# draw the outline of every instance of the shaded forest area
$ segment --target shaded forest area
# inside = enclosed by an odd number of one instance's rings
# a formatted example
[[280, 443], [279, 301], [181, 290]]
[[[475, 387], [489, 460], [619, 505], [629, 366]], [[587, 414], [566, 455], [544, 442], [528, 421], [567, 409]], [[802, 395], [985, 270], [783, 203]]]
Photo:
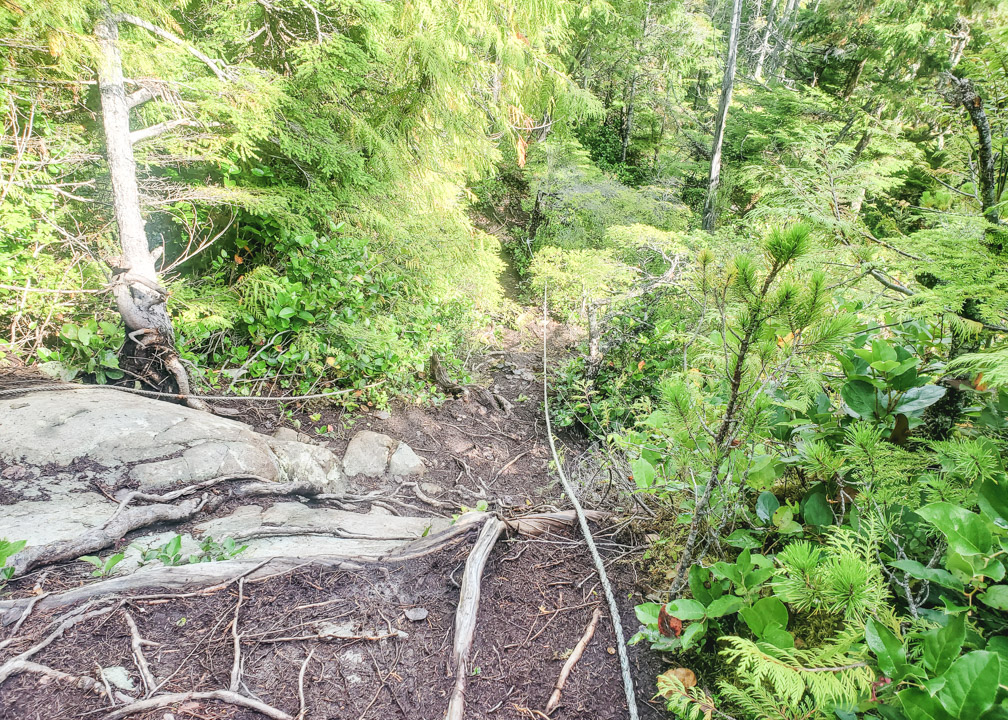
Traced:
[[[530, 305], [584, 330], [584, 344], [559, 366], [546, 366], [552, 422], [593, 449], [617, 488], [600, 510], [618, 509], [649, 544], [638, 569], [648, 601], [637, 606], [638, 635], [668, 666], [641, 695], [659, 694], [672, 716], [688, 718], [915, 718], [987, 720], [1008, 717], [1008, 481], [1004, 459], [1008, 433], [1008, 230], [1002, 220], [1008, 169], [1008, 6], [999, 1], [813, 0], [474, 0], [216, 0], [196, 1], [0, 0], [0, 330], [0, 367], [35, 367], [54, 378], [178, 393], [200, 407], [199, 395], [280, 396], [348, 392], [332, 400], [349, 410], [442, 402], [451, 391], [440, 374], [468, 383], [477, 376], [471, 358], [490, 351]], [[21, 548], [9, 537], [0, 544], [0, 565]]]

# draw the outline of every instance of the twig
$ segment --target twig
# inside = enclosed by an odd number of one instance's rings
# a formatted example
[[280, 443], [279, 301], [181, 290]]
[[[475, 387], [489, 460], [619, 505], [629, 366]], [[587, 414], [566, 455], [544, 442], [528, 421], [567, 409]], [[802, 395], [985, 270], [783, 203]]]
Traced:
[[297, 716], [297, 720], [304, 720], [307, 708], [306, 705], [304, 690], [304, 681], [306, 669], [313, 655], [316, 648], [313, 647], [309, 652], [300, 669], [298, 681], [299, 711]]
[[124, 609], [123, 613], [131, 634], [131, 647], [133, 651], [135, 660], [146, 690], [146, 696], [149, 697], [156, 687], [157, 683], [150, 669], [142, 648], [142, 640], [137, 625], [129, 612]]
[[544, 412], [548, 439], [556, 468], [564, 488], [574, 507], [581, 528], [596, 568], [609, 605], [620, 663], [625, 694], [628, 705], [630, 720], [638, 720], [638, 712], [627, 650], [618, 606], [602, 560], [598, 552], [582, 507], [564, 471], [558, 456], [552, 433], [548, 401], [547, 343], [546, 342], [548, 319], [546, 287], [544, 285], [543, 312], [543, 366]]
[[240, 608], [243, 600], [244, 582], [244, 578], [239, 580], [239, 591], [238, 600], [236, 604], [232, 626], [232, 632], [234, 653], [234, 657], [230, 680], [230, 692], [236, 692], [240, 689], [241, 671], [241, 636], [238, 630]]
[[226, 690], [217, 690], [213, 691], [174, 693], [134, 702], [106, 715], [104, 720], [116, 720], [147, 711], [187, 702], [191, 700], [215, 700], [250, 709], [260, 713], [273, 720], [295, 720], [292, 716], [276, 708], [258, 700]]
[[592, 618], [582, 637], [563, 666], [553, 692], [545, 708], [545, 714], [549, 714], [558, 706], [563, 688], [567, 681], [569, 676], [575, 665], [581, 657], [587, 645], [590, 641], [598, 625], [602, 612], [600, 607], [596, 607], [593, 613]]
[[104, 687], [106, 696], [109, 700], [110, 704], [114, 707], [116, 704], [110, 684], [102, 669], [101, 665], [95, 661], [95, 667]]

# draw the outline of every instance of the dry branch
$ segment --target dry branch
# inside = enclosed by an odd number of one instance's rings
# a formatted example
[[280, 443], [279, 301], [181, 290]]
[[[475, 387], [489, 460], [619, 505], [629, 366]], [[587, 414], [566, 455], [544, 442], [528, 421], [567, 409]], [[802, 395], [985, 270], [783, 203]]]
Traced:
[[593, 613], [592, 618], [584, 634], [570, 655], [562, 668], [553, 692], [547, 704], [544, 712], [548, 715], [558, 706], [562, 691], [572, 670], [581, 657], [587, 645], [590, 641], [596, 629], [602, 614], [601, 607], [596, 607]]

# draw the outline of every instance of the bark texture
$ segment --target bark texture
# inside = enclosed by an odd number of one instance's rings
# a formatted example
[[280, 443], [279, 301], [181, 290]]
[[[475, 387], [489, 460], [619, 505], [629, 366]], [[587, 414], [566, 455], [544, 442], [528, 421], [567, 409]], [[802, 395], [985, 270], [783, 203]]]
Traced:
[[997, 202], [997, 188], [995, 178], [995, 165], [990, 125], [984, 108], [982, 99], [975, 89], [971, 80], [957, 77], [948, 72], [944, 76], [940, 92], [949, 103], [955, 106], [962, 106], [967, 112], [978, 135], [979, 161], [977, 172], [979, 176], [980, 199], [983, 215], [988, 222], [994, 225], [1000, 224]]
[[742, 0], [734, 0], [731, 27], [728, 42], [728, 47], [712, 150], [708, 189], [703, 218], [703, 229], [710, 233], [714, 231], [716, 211], [716, 199], [720, 182], [721, 160], [722, 148], [729, 106], [732, 98], [737, 62], [738, 39], [742, 8]]

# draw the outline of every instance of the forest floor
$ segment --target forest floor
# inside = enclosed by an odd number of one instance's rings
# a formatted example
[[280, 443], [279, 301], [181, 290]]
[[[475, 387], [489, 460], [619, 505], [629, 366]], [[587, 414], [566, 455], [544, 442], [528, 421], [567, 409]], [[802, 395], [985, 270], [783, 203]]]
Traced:
[[[460, 577], [470, 551], [467, 542], [407, 562], [347, 571], [306, 563], [287, 571], [194, 592], [113, 596], [114, 604], [86, 603], [69, 612], [55, 609], [30, 613], [21, 628], [0, 628], [0, 720], [120, 717], [100, 689], [111, 669], [120, 669], [120, 690], [129, 697], [176, 698], [144, 712], [131, 707], [130, 717], [164, 720], [261, 717], [260, 712], [203, 694], [229, 688], [297, 719], [443, 718], [454, 683], [451, 654]], [[467, 362], [475, 383], [505, 398], [511, 411], [486, 406], [468, 393], [433, 407], [396, 405], [388, 410], [348, 413], [325, 406], [308, 405], [286, 409], [238, 400], [225, 403], [253, 428], [268, 434], [287, 426], [312, 436], [314, 427], [326, 430], [317, 438], [339, 455], [356, 432], [371, 429], [407, 443], [422, 457], [427, 468], [421, 488], [436, 505], [426, 512], [447, 517], [478, 506], [505, 518], [569, 508], [551, 462], [542, 413], [543, 320], [529, 307], [508, 327], [486, 328], [497, 346]], [[563, 689], [560, 705], [548, 716], [556, 720], [622, 720], [627, 714], [613, 630], [596, 571], [579, 531], [572, 529], [498, 542], [487, 561], [465, 696], [467, 718], [541, 718], [565, 661], [600, 607], [602, 620]], [[627, 522], [594, 528], [621, 609], [624, 634], [628, 637], [638, 628], [633, 609], [641, 600], [634, 566], [644, 549]], [[620, 493], [593, 449], [575, 437], [560, 438], [563, 461], [586, 506], [619, 514]], [[8, 597], [37, 597], [92, 582], [77, 561], [16, 578], [4, 589]], [[642, 718], [665, 717], [661, 704], [650, 699], [661, 660], [642, 647], [631, 647], [630, 656]], [[62, 622], [97, 608], [106, 612], [73, 624], [29, 660], [67, 676], [21, 672], [3, 681], [3, 664], [53, 634]], [[545, 329], [549, 363], [568, 358], [580, 336], [575, 328], [551, 321]], [[351, 492], [396, 491], [388, 479], [353, 478]], [[28, 380], [8, 375], [5, 386]]]

